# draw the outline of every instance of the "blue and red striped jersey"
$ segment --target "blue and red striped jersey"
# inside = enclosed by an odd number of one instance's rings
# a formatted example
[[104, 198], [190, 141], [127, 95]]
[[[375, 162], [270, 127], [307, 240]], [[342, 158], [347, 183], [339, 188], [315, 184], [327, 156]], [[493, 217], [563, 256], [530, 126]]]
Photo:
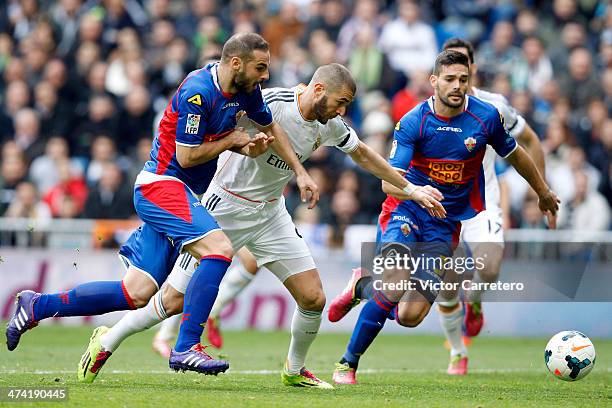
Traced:
[[169, 102], [159, 125], [159, 131], [153, 143], [150, 159], [144, 166], [144, 170], [155, 174], [174, 177], [182, 181], [196, 194], [204, 193], [214, 175], [217, 165], [217, 158], [193, 167], [182, 168], [176, 158], [176, 145], [195, 146], [221, 139], [233, 131], [236, 126], [238, 112], [245, 111], [248, 117], [255, 122], [264, 126], [271, 124], [273, 120], [271, 112], [265, 103], [259, 86], [250, 94], [241, 92], [234, 95], [224, 93], [220, 87], [217, 74], [218, 62], [189, 73]]
[[[405, 177], [414, 184], [422, 186], [430, 184], [440, 190], [445, 197], [442, 203], [446, 210], [448, 219], [458, 221], [468, 219], [485, 209], [484, 173], [482, 163], [487, 143], [501, 156], [507, 158], [517, 147], [516, 140], [505, 131], [503, 117], [494, 106], [475, 97], [467, 95], [464, 112], [450, 118], [437, 115], [434, 111], [434, 101], [432, 97], [418, 105], [397, 123], [389, 162], [395, 169], [406, 172]], [[384, 209], [396, 208], [399, 204], [397, 200], [389, 196], [383, 205]]]

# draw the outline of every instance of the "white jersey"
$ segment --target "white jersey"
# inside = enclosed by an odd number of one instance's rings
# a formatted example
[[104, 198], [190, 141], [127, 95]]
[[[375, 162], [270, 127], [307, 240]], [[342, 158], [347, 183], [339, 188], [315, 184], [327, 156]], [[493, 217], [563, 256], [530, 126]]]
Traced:
[[[524, 118], [512, 107], [503, 95], [489, 92], [475, 88], [473, 88], [473, 92], [476, 97], [495, 106], [503, 116], [505, 121], [505, 128], [512, 137], [516, 138], [522, 133], [525, 128], [526, 123]], [[483, 161], [485, 177], [485, 195], [487, 208], [500, 207], [500, 192], [498, 179], [495, 170], [496, 153], [492, 147], [488, 145]]]
[[[295, 151], [301, 162], [305, 162], [319, 146], [334, 146], [346, 153], [350, 153], [357, 149], [359, 142], [356, 132], [344, 122], [342, 118], [338, 116], [323, 124], [315, 120], [309, 121], [303, 118], [298, 105], [298, 97], [303, 88], [299, 86], [292, 88], [271, 88], [263, 91], [263, 96], [271, 111], [274, 119], [286, 132]], [[234, 152], [226, 151], [220, 155], [217, 171], [213, 182], [228, 192], [253, 201], [268, 201], [275, 200], [281, 197], [284, 189], [295, 173], [280, 157], [272, 148], [254, 159]], [[244, 126], [250, 133], [254, 131], [254, 125], [245, 123], [242, 117], [237, 126]]]

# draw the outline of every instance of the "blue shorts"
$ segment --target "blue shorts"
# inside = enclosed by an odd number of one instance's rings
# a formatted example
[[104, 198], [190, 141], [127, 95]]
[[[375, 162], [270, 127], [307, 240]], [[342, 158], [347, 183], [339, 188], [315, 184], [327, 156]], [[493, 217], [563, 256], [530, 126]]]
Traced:
[[137, 213], [141, 220], [163, 236], [170, 238], [171, 242], [182, 252], [183, 246], [194, 242], [220, 228], [215, 220], [202, 205], [199, 200], [186, 185], [179, 181], [171, 180], [160, 180], [149, 184], [137, 185], [134, 192], [134, 205]]
[[179, 254], [177, 249], [170, 241], [167, 237], [159, 233], [145, 223], [133, 232], [125, 243], [119, 248], [119, 255], [126, 267], [134, 267], [146, 275], [153, 280], [159, 289], [165, 281], [170, 273]]
[[[442, 257], [451, 257], [458, 244], [461, 227], [461, 222], [433, 217], [424, 209], [412, 201], [403, 201], [393, 210], [381, 212], [377, 229], [377, 253], [384, 256], [393, 250], [401, 254], [407, 252], [414, 258], [419, 257], [430, 260]], [[428, 267], [435, 264], [432, 260], [431, 264], [421, 263], [411, 274], [411, 281], [415, 281], [415, 288], [432, 304], [437, 296], [437, 291], [424, 287], [422, 283], [428, 281], [438, 285], [444, 279], [444, 270]]]

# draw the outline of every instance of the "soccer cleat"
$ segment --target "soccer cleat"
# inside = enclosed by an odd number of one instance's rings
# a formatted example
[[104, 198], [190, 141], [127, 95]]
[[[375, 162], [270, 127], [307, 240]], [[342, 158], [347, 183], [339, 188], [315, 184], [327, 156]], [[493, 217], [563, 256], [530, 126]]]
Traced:
[[484, 324], [484, 317], [482, 309], [482, 302], [464, 302], [464, 308], [465, 312], [463, 326], [462, 328], [465, 335], [471, 337], [477, 336], [480, 332]]
[[112, 352], [104, 350], [100, 341], [100, 337], [104, 334], [109, 331], [109, 328], [104, 326], [100, 326], [93, 331], [89, 344], [78, 365], [77, 373], [78, 381], [82, 383], [92, 383], [96, 378], [100, 370], [112, 354]]
[[16, 296], [16, 309], [12, 317], [7, 324], [6, 333], [6, 342], [8, 350], [12, 351], [16, 349], [19, 343], [21, 336], [27, 331], [37, 326], [38, 324], [34, 317], [33, 307], [36, 300], [41, 296], [40, 294], [30, 290], [20, 292]]
[[448, 375], [467, 375], [468, 357], [466, 356], [462, 356], [460, 354], [451, 357], [447, 371]]
[[156, 353], [165, 358], [169, 358], [171, 353], [172, 347], [166, 339], [161, 337], [159, 331], [154, 337], [152, 344], [152, 350]]
[[352, 368], [346, 363], [342, 364], [343, 363], [336, 363], [332, 378], [333, 382], [337, 384], [352, 385], [357, 384], [356, 375], [356, 369]]
[[281, 373], [281, 380], [283, 384], [287, 386], [302, 387], [307, 387], [325, 389], [333, 389], [334, 387], [330, 384], [317, 378], [316, 376], [304, 367], [302, 367], [299, 374], [289, 374], [285, 366]]
[[207, 333], [207, 338], [211, 345], [219, 350], [222, 346], [223, 342], [223, 338], [220, 330], [219, 319], [214, 317], [209, 317], [206, 325]]
[[360, 303], [361, 299], [356, 298], [355, 290], [357, 283], [362, 277], [362, 268], [353, 269], [351, 277], [347, 285], [341, 293], [332, 300], [328, 312], [328, 318], [330, 322], [336, 322], [342, 319], [349, 311]]
[[207, 375], [216, 375], [221, 372], [225, 372], [229, 367], [229, 362], [222, 360], [217, 360], [207, 354], [204, 350], [206, 347], [198, 343], [188, 350], [184, 352], [177, 352], [172, 349], [169, 361], [169, 367], [176, 371], [193, 371]]

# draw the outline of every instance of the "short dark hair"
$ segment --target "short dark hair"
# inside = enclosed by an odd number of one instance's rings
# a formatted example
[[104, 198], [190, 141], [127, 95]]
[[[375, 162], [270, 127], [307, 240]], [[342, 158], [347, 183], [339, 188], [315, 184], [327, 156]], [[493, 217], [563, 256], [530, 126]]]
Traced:
[[471, 42], [457, 37], [448, 39], [443, 46], [443, 50], [447, 50], [451, 48], [466, 48], [469, 59], [469, 63], [472, 64], [474, 63], [474, 48]]
[[356, 93], [356, 83], [350, 71], [344, 66], [338, 63], [333, 63], [324, 65], [318, 68], [313, 75], [311, 82], [320, 82], [325, 84], [329, 90], [334, 91], [345, 86], [354, 94]]
[[437, 57], [435, 63], [433, 72], [436, 76], [440, 74], [441, 68], [443, 66], [448, 66], [456, 64], [460, 64], [466, 66], [469, 70], [469, 62], [468, 57], [464, 54], [460, 52], [452, 50], [443, 50]]
[[268, 51], [269, 47], [268, 42], [258, 34], [254, 33], [238, 33], [229, 38], [224, 45], [222, 51], [222, 62], [228, 62], [233, 57], [238, 57], [242, 59], [248, 60], [252, 58], [252, 54], [254, 50]]

